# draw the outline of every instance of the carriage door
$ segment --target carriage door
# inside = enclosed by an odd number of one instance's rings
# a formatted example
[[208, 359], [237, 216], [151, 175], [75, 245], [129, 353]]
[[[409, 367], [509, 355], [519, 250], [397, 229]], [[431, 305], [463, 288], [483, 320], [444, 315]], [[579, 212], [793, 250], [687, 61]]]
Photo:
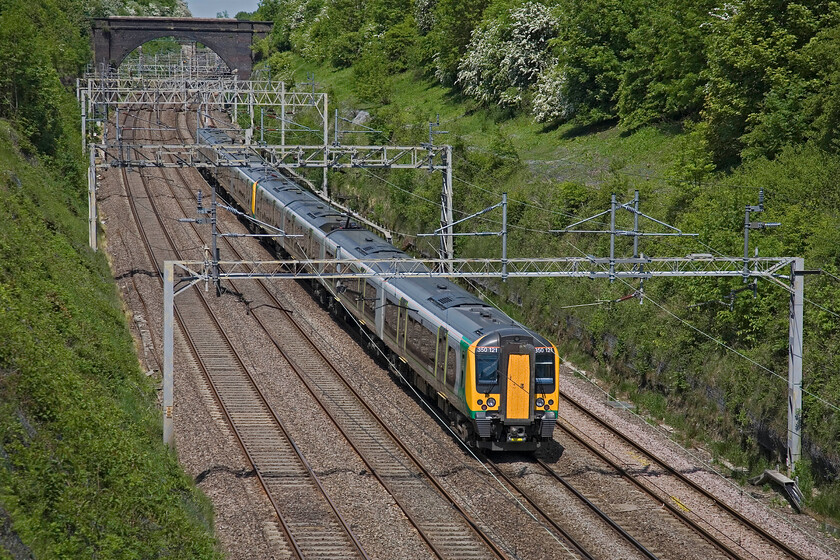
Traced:
[[447, 351], [448, 347], [447, 343], [448, 333], [447, 329], [441, 326], [438, 330], [436, 349], [435, 376], [438, 380], [443, 381], [445, 377], [446, 364], [448, 353]]
[[503, 388], [505, 400], [505, 417], [509, 420], [517, 420], [530, 421], [532, 417], [532, 400], [534, 384], [534, 377], [535, 351], [532, 344], [510, 344], [502, 346], [502, 371], [506, 374], [503, 383]]
[[405, 298], [401, 298], [399, 302], [396, 327], [397, 333], [397, 345], [405, 354], [407, 340], [408, 310], [407, 302]]

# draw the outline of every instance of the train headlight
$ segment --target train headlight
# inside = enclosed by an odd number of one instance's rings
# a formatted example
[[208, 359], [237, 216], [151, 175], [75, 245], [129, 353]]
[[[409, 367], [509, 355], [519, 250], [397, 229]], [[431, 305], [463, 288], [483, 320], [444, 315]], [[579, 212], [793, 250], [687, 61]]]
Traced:
[[537, 398], [535, 401], [535, 406], [539, 408], [543, 407], [545, 404], [545, 400], [542, 398]]
[[484, 401], [482, 399], [478, 399], [477, 402], [478, 405], [480, 405], [484, 404]]
[[497, 404], [495, 399], [491, 397], [487, 399], [487, 406], [492, 408], [493, 407], [497, 406], [495, 405]]

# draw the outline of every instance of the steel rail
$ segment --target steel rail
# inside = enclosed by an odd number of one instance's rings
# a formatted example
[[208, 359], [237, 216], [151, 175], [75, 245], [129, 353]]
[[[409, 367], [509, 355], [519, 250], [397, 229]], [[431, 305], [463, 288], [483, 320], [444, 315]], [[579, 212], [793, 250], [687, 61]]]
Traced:
[[[144, 298], [137, 282], [137, 278], [135, 274], [130, 274], [129, 276], [131, 285], [140, 303], [143, 312], [143, 316], [148, 323], [151, 314], [145, 298]], [[161, 372], [163, 371], [162, 365], [154, 346], [154, 340], [150, 337], [149, 343], [153, 346], [150, 349], [149, 355], [151, 359], [156, 365], [156, 371]], [[121, 230], [116, 230], [116, 234], [122, 244], [130, 254], [129, 246], [126, 242]], [[142, 343], [143, 336], [140, 332], [141, 341]], [[140, 329], [139, 324], [138, 326], [138, 332]]]
[[[680, 481], [743, 524], [766, 541], [775, 546], [795, 560], [805, 560], [806, 557], [797, 552], [710, 492], [671, 466], [657, 455], [631, 439], [606, 421], [583, 407], [561, 389], [559, 395], [580, 412], [641, 454], [646, 456]], [[661, 501], [661, 497], [600, 450], [570, 431], [558, 419], [557, 424], [579, 442], [607, 462], [625, 477], [631, 480], [646, 493]], [[666, 500], [664, 504], [673, 513], [682, 520], [698, 530], [717, 547], [737, 558], [743, 557], [734, 551], [689, 517], [679, 508]]]
[[[158, 271], [158, 278], [162, 278], [162, 270], [159, 262], [154, 253], [154, 249], [147, 230], [143, 225], [136, 204], [135, 198], [131, 193], [126, 170], [122, 169], [122, 177], [130, 208], [145, 248], [148, 257], [151, 263]], [[270, 491], [262, 477], [258, 477], [260, 483], [277, 515], [283, 530], [298, 560], [304, 560], [304, 556], [276, 502], [271, 495]], [[258, 472], [239, 434], [234, 427], [221, 399], [206, 370], [202, 365], [202, 371], [212, 390], [215, 398], [224, 414], [236, 437], [242, 451], [248, 459], [255, 471]], [[176, 319], [180, 325], [183, 332], [188, 332], [176, 308]], [[158, 224], [166, 237], [169, 237], [163, 224], [159, 218], [159, 214], [155, 213], [158, 220]], [[201, 360], [197, 357], [196, 362], [201, 364]], [[170, 248], [174, 246], [169, 238]]]
[[[299, 378], [318, 404], [328, 415], [334, 424], [371, 472], [388, 492], [415, 527], [422, 538], [438, 558], [458, 558], [442, 550], [435, 536], [428, 534], [410, 507], [399, 495], [393, 484], [383, 477], [370, 456], [370, 452], [363, 449], [356, 443], [355, 439], [335, 418], [334, 412], [329, 410], [322, 397], [317, 396], [316, 388], [325, 393], [323, 386], [314, 386], [298, 362], [286, 350], [287, 340], [282, 345], [272, 333], [272, 328], [257, 316], [257, 312], [252, 311], [252, 315], [271, 340], [275, 347], [292, 367]], [[262, 285], [271, 299], [286, 313], [290, 321], [297, 329], [313, 350], [322, 357], [324, 361], [343, 383], [343, 388], [349, 389], [364, 409], [376, 420], [378, 424], [393, 441], [397, 448], [410, 458], [419, 472], [427, 478], [457, 512], [461, 514], [466, 522], [486, 545], [491, 549], [497, 558], [508, 558], [484, 532], [477, 523], [440, 484], [430, 470], [426, 468], [390, 428], [386, 426], [379, 416], [355, 390], [309, 336], [305, 333], [277, 299]]]
[[[441, 548], [440, 538], [429, 534], [405, 500], [401, 498], [393, 483], [388, 481], [370, 456], [370, 452], [363, 449], [324, 402], [324, 397], [317, 394], [326, 392], [323, 386], [313, 387], [313, 382], [300, 364], [286, 348], [291, 344], [287, 338], [282, 345], [272, 333], [278, 329], [277, 323], [270, 326], [252, 309], [251, 315], [291, 367], [310, 394], [368, 468], [368, 469], [395, 501], [435, 555], [442, 560], [446, 558], [463, 558], [463, 552], [448, 553]], [[398, 449], [411, 460], [417, 470], [431, 482], [435, 490], [445, 498], [453, 508], [461, 514], [467, 524], [498, 558], [508, 558], [485, 533], [474, 519], [467, 513], [438, 481], [431, 471], [424, 466], [419, 459], [382, 420], [380, 416], [352, 386], [346, 378], [306, 332], [288, 310], [288, 306], [281, 302], [263, 281], [257, 281], [261, 291], [277, 309], [281, 309], [292, 328], [309, 347], [309, 350], [317, 354], [340, 382], [342, 387], [350, 392]], [[240, 253], [230, 240], [224, 236], [225, 246], [237, 257], [241, 257]], [[485, 558], [486, 554], [482, 553], [476, 557]], [[180, 206], [182, 200], [175, 196]], [[190, 182], [184, 179], [185, 186]]]
[[[291, 344], [287, 338], [282, 345], [273, 333], [278, 327], [276, 323], [270, 328], [254, 309], [250, 314], [260, 326], [312, 396], [374, 476], [394, 500], [435, 555], [441, 559], [462, 557], [463, 552], [451, 552], [451, 543], [447, 543], [450, 549], [449, 554], [441, 548], [440, 538], [429, 534], [410, 507], [399, 495], [394, 483], [388, 481], [376, 464], [369, 451], [365, 451], [348, 431], [337, 419], [335, 413], [328, 408], [319, 392], [326, 393], [324, 385], [313, 386], [313, 381], [300, 364], [286, 348]], [[436, 490], [461, 514], [467, 524], [498, 558], [508, 558], [504, 554], [469, 515], [449, 494], [438, 482], [435, 477], [408, 448], [348, 382], [344, 376], [289, 312], [287, 306], [280, 302], [263, 281], [257, 281], [261, 291], [276, 308], [282, 310], [289, 323], [310, 349], [319, 356], [341, 384], [342, 388], [347, 389], [396, 446], [412, 461], [419, 472], [431, 481]], [[228, 237], [222, 237], [226, 246], [237, 258], [242, 256]], [[178, 169], [185, 185], [189, 183]], [[178, 133], [183, 136], [179, 122]], [[179, 206], [182, 200], [176, 196]], [[479, 557], [485, 557], [483, 552]]]
[[[585, 547], [581, 544], [564, 528], [557, 522], [537, 503], [536, 499], [532, 497], [530, 493], [514, 482], [501, 468], [501, 467], [485, 455], [481, 455], [484, 462], [492, 467], [496, 473], [512, 487], [536, 510], [538, 514], [556, 530], [585, 558], [589, 560], [594, 560], [594, 557], [587, 551]], [[593, 504], [586, 502], [593, 509], [598, 509]]]
[[[250, 450], [246, 437], [238, 427], [225, 403], [223, 395], [204, 362], [195, 339], [177, 307], [175, 312], [182, 329], [202, 371], [243, 452], [251, 464], [266, 494], [297, 557], [303, 560], [306, 556], [278, 502], [262, 470], [258, 461]], [[210, 308], [198, 290], [194, 288], [193, 293], [203, 306], [207, 315], [213, 322], [218, 333], [226, 343], [232, 355], [239, 364], [241, 370], [251, 383], [262, 406], [273, 416], [277, 426], [307, 473], [307, 477], [312, 481], [338, 520], [344, 533], [348, 537], [357, 553], [364, 559], [369, 558], [347, 523], [329, 496], [312, 468], [259, 388]], [[150, 241], [137, 212], [125, 169], [123, 169], [123, 177], [132, 211], [143, 237], [147, 252], [160, 273], [162, 273], [160, 262], [154, 252], [154, 246]], [[157, 209], [145, 178], [141, 176], [143, 186], [159, 226], [172, 251], [177, 254], [174, 243], [160, 218], [160, 213]]]

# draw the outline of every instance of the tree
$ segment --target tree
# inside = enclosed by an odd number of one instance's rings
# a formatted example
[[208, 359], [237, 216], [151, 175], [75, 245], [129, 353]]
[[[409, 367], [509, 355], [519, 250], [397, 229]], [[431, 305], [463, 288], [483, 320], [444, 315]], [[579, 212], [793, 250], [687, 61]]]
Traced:
[[453, 85], [457, 77], [458, 64], [461, 58], [466, 51], [473, 29], [481, 21], [484, 10], [489, 4], [489, 0], [439, 0], [435, 6], [434, 17], [434, 26], [428, 34], [434, 50], [434, 72], [437, 79], [445, 85]]
[[617, 97], [617, 110], [623, 127], [631, 129], [656, 121], [666, 119], [678, 119], [698, 115], [703, 105], [704, 81], [702, 73], [707, 66], [704, 39], [704, 26], [713, 18], [708, 14], [718, 2], [714, 0], [689, 1], [685, 0], [666, 0], [655, 8], [641, 12], [638, 26], [628, 34], [629, 46], [618, 86]]
[[840, 18], [837, 4], [810, 0], [801, 0], [795, 3], [779, 0], [758, 0], [730, 5], [716, 12], [708, 42], [707, 99], [703, 114], [710, 124], [708, 140], [718, 164], [729, 166], [739, 162], [745, 149], [748, 156], [773, 155], [785, 144], [802, 140], [807, 129], [798, 118], [787, 122], [788, 116], [799, 116], [801, 99], [808, 87], [806, 82], [809, 71], [808, 61], [802, 57], [802, 50], [820, 30]]
[[550, 56], [547, 43], [557, 35], [556, 20], [543, 4], [529, 1], [520, 7], [506, 11], [496, 17], [487, 20], [474, 31], [467, 52], [460, 62], [457, 83], [463, 87], [465, 93], [485, 103], [494, 103], [505, 106], [518, 106], [523, 99], [523, 93], [534, 83], [548, 64]]
[[617, 0], [562, 0], [557, 9], [560, 36], [552, 42], [563, 79], [560, 83], [562, 90], [560, 94], [573, 109], [575, 117], [582, 125], [613, 117], [617, 114], [616, 97], [630, 43], [629, 36], [636, 26], [643, 7], [643, 0], [626, 2]]
[[76, 152], [68, 136], [75, 138], [77, 128], [75, 111], [72, 105], [72, 95], [64, 88], [63, 83], [73, 83], [73, 79], [81, 70], [89, 55], [87, 42], [80, 29], [73, 24], [54, 1], [45, 0], [35, 3], [16, 0], [6, 4], [0, 16], [0, 116], [12, 119], [37, 150], [49, 156]]

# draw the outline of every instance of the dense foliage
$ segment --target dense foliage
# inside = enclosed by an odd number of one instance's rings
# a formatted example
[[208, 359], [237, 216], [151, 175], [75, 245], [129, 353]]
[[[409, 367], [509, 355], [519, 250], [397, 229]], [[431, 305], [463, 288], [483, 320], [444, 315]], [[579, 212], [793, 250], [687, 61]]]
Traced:
[[814, 139], [825, 149], [835, 150], [838, 75], [836, 57], [840, 8], [835, 2], [766, 0], [730, 2], [668, 0], [664, 2], [600, 0], [420, 0], [391, 3], [380, 0], [263, 0], [254, 16], [277, 21], [270, 43], [277, 50], [291, 50], [307, 59], [341, 68], [360, 63], [366, 67], [355, 76], [361, 99], [382, 102], [386, 75], [410, 68], [485, 104], [529, 110], [539, 122], [590, 124], [615, 118], [626, 129], [674, 119], [702, 120], [708, 124], [705, 140], [718, 165], [729, 166], [760, 156], [774, 157], [785, 145]]
[[[327, 73], [330, 91], [348, 97], [338, 107], [350, 118], [362, 107], [372, 114], [373, 142], [416, 143], [428, 141], [428, 123], [438, 111], [455, 152], [455, 208], [467, 215], [497, 202], [503, 190], [511, 196], [509, 255], [604, 255], [608, 249], [606, 236], [544, 234], [607, 208], [612, 192], [625, 201], [639, 188], [647, 213], [701, 236], [697, 239], [643, 239], [644, 253], [664, 256], [714, 252], [736, 256], [743, 251], [744, 205], [757, 203], [759, 187], [765, 190], [767, 211], [755, 219], [783, 222], [781, 229], [753, 232], [751, 245], [766, 255], [804, 256], [807, 267], [827, 272], [806, 281], [805, 460], [798, 471], [809, 492], [812, 473], [825, 482], [835, 479], [840, 468], [840, 388], [835, 374], [840, 347], [837, 304], [840, 282], [840, 204], [834, 179], [840, 167], [837, 125], [840, 121], [840, 9], [835, 2], [636, 0], [420, 0], [399, 3], [389, 17], [373, 16], [381, 2], [356, 0], [351, 19], [345, 0], [263, 0], [255, 16], [277, 20], [272, 46], [308, 69]], [[511, 312], [561, 341], [565, 352], [597, 369], [617, 390], [638, 401], [650, 415], [680, 426], [688, 437], [707, 437], [716, 451], [758, 468], [762, 463], [760, 448], [773, 463], [783, 456], [786, 437], [787, 292], [765, 282], [754, 293], [739, 281], [648, 281], [643, 302], [607, 303], [640, 290], [638, 284], [535, 280], [510, 282], [493, 287]], [[439, 176], [394, 171], [379, 179], [369, 172], [344, 172], [331, 174], [331, 189], [360, 209], [402, 232], [428, 231], [438, 218]], [[456, 252], [462, 256], [499, 256], [496, 237], [456, 238]], [[840, 518], [838, 485], [811, 496], [811, 503]], [[431, 255], [436, 249], [427, 239], [407, 236], [404, 245]], [[489, 221], [462, 228], [494, 231], [499, 222]], [[620, 253], [632, 249], [626, 239], [618, 240]]]
[[173, 0], [160, 2], [132, 2], [64, 0], [0, 0], [0, 285], [0, 527], [0, 558], [215, 558], [220, 556], [212, 534], [211, 506], [180, 469], [174, 455], [160, 441], [161, 422], [155, 383], [140, 371], [115, 286], [103, 254], [88, 250], [85, 163], [81, 150], [79, 111], [74, 94], [75, 80], [89, 60], [87, 15], [170, 14], [183, 8]]

